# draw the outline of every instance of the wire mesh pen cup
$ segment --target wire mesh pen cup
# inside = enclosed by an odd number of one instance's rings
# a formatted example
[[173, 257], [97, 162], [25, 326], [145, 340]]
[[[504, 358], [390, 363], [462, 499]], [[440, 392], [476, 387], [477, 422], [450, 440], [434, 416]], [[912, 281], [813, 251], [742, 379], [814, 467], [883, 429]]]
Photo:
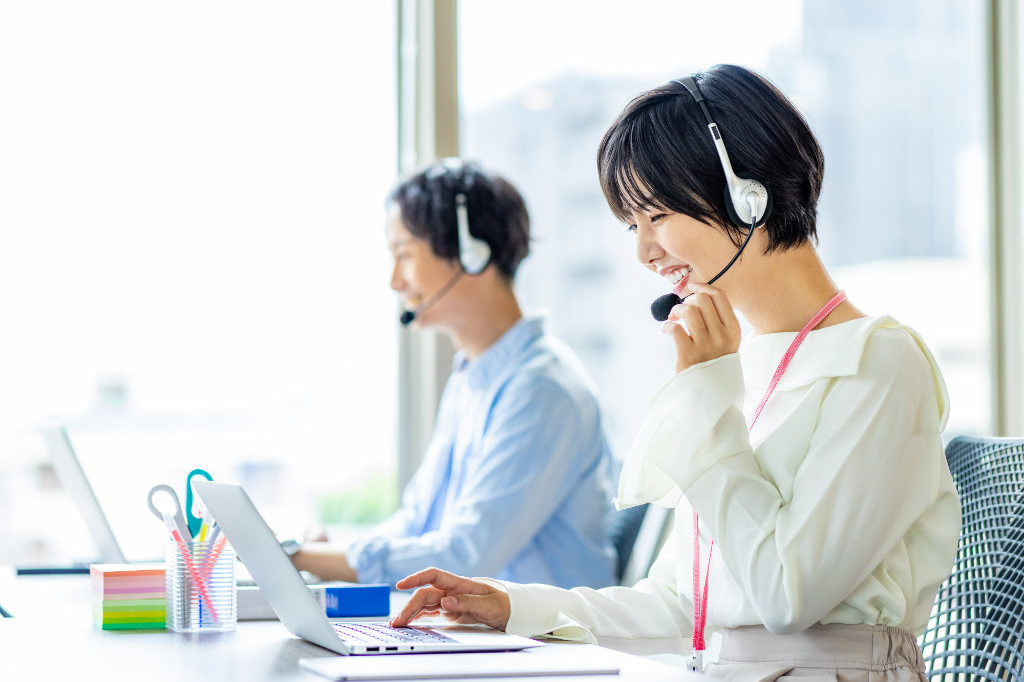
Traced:
[[235, 575], [235, 551], [222, 535], [216, 542], [198, 541], [187, 543], [169, 542], [166, 547], [166, 628], [176, 632], [205, 632], [234, 630], [237, 622], [237, 589]]

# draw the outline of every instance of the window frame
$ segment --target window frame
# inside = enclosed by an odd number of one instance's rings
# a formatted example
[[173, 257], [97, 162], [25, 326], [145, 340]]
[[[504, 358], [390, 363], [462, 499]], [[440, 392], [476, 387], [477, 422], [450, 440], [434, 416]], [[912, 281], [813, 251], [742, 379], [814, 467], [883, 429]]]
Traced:
[[[990, 177], [988, 225], [989, 315], [989, 367], [992, 398], [989, 422], [994, 436], [1024, 436], [1024, 226], [1020, 86], [1020, 16], [1015, 0], [989, 0], [985, 5], [988, 127], [987, 138]], [[458, 43], [458, 0], [397, 0], [399, 172], [407, 173], [433, 159], [459, 155]], [[431, 436], [441, 393], [449, 375], [454, 351], [448, 338], [430, 331], [414, 331], [400, 327], [398, 439], [399, 447], [399, 484], [402, 490], [418, 467]]]
[[[398, 171], [401, 176], [435, 159], [459, 156], [458, 47], [457, 0], [396, 0], [398, 67]], [[398, 484], [401, 493], [417, 469], [431, 438], [440, 398], [449, 375], [455, 351], [448, 337], [430, 330], [414, 330], [399, 325]]]

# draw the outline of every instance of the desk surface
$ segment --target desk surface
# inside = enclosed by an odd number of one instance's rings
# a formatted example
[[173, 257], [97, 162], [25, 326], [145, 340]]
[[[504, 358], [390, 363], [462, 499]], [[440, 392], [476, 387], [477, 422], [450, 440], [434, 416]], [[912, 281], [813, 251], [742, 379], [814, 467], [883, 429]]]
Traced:
[[[197, 682], [208, 680], [301, 680], [309, 682], [326, 680], [298, 668], [299, 659], [336, 655], [290, 634], [279, 621], [239, 622], [237, 631], [225, 633], [181, 634], [165, 631], [100, 631], [92, 625], [90, 576], [38, 576], [14, 578], [0, 575], [0, 604], [15, 616], [0, 620], [0, 680], [32, 681], [73, 679], [77, 682], [131, 680]], [[622, 668], [619, 677], [603, 676], [534, 678], [530, 680], [614, 682], [663, 682], [681, 680], [692, 675], [683, 670], [635, 656], [595, 646], [565, 643], [551, 643], [533, 652], [499, 653], [494, 655], [584, 656], [589, 660], [607, 660]]]

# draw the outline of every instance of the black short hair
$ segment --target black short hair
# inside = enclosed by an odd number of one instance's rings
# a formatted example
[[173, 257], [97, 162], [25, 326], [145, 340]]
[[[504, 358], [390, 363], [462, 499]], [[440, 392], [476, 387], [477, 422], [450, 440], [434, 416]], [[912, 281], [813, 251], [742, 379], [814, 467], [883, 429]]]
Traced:
[[[746, 233], [731, 222], [724, 202], [725, 177], [702, 109], [682, 84], [672, 82], [634, 97], [607, 131], [598, 150], [598, 170], [604, 195], [615, 216], [628, 222], [633, 211], [661, 208], [686, 215], [706, 223], [724, 226], [736, 243]], [[804, 117], [783, 93], [765, 77], [749, 69], [733, 65], [717, 65], [693, 76], [720, 131], [735, 172], [752, 172], [766, 181], [772, 191], [773, 209], [765, 225], [770, 239], [766, 252], [784, 250], [817, 239], [816, 220], [824, 173], [824, 158], [818, 142]]]
[[475, 162], [462, 164], [439, 162], [399, 182], [389, 195], [388, 202], [399, 206], [404, 225], [413, 234], [429, 242], [434, 254], [441, 258], [458, 259], [459, 251], [455, 196], [460, 193], [465, 194], [471, 235], [487, 242], [491, 249], [491, 261], [507, 280], [512, 280], [520, 263], [529, 253], [529, 216], [523, 198], [513, 185], [497, 175], [485, 173]]

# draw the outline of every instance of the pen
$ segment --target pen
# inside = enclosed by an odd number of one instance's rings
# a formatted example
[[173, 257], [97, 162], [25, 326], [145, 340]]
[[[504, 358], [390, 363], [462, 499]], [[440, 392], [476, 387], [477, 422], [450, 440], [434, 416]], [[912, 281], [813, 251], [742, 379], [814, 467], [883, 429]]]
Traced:
[[182, 554], [187, 568], [196, 586], [199, 590], [201, 595], [206, 599], [207, 607], [215, 619], [219, 619], [211, 597], [208, 590], [206, 581], [194, 565], [191, 554], [188, 549], [187, 545], [183, 542], [177, 528], [171, 515], [164, 512], [163, 519], [174, 540], [177, 544]]
[[216, 541], [219, 536], [221, 532], [220, 526], [214, 523], [212, 529], [209, 534], [207, 541], [212, 542]]

